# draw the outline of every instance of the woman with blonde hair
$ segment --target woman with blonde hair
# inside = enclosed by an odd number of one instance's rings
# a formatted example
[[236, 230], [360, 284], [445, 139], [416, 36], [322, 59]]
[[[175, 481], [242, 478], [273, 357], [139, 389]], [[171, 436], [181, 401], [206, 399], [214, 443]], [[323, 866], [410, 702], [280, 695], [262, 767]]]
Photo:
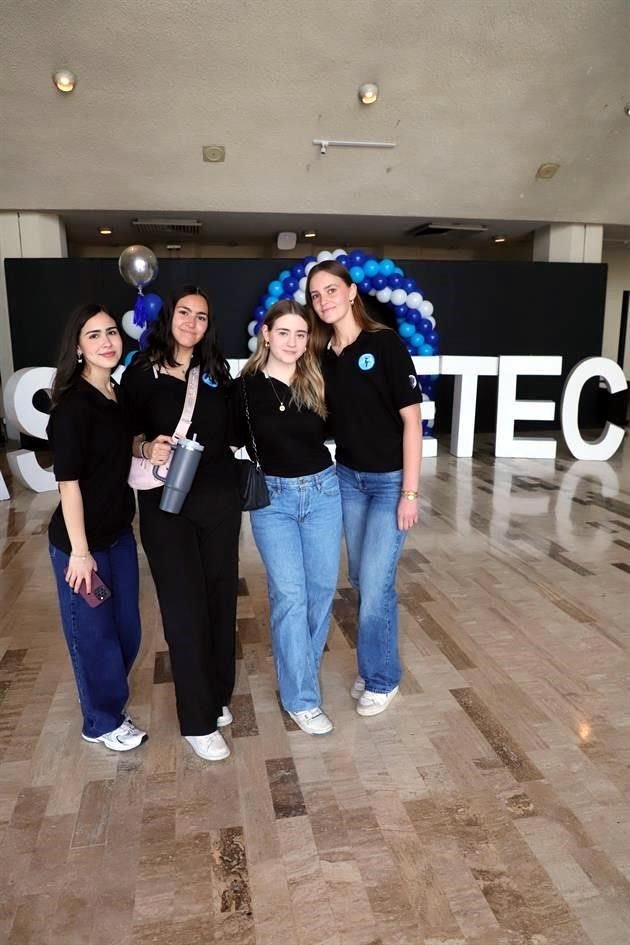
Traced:
[[[251, 512], [252, 533], [267, 572], [272, 646], [282, 705], [299, 727], [310, 735], [328, 734], [334, 726], [321, 707], [319, 668], [327, 636], [338, 573], [342, 525], [340, 495], [335, 468], [326, 444], [326, 412], [323, 379], [319, 365], [310, 348], [311, 318], [299, 304], [284, 299], [270, 307], [258, 335], [258, 346], [235, 385], [242, 440], [253, 455], [251, 432], [271, 498], [270, 506]], [[246, 422], [246, 403], [250, 411], [251, 433]]]

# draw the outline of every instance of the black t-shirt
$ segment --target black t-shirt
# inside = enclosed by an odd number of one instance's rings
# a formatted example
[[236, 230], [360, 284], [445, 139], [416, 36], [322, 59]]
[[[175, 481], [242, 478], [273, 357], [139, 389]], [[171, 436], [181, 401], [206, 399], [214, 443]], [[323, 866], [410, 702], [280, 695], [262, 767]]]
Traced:
[[[245, 416], [243, 398], [243, 379], [247, 386], [247, 396], [251, 420], [261, 467], [266, 475], [290, 478], [312, 475], [322, 471], [332, 465], [331, 455], [324, 443], [326, 436], [326, 421], [313, 411], [305, 408], [299, 409], [292, 400], [290, 387], [275, 378], [270, 379], [260, 372], [237, 380], [233, 384], [233, 394], [237, 417], [235, 445], [246, 444], [249, 456], [253, 459], [254, 455]], [[280, 401], [284, 404], [286, 410], [280, 411]]]
[[387, 472], [403, 469], [402, 439], [403, 423], [399, 412], [402, 408], [421, 402], [421, 397], [412, 360], [400, 338], [390, 329], [370, 332], [364, 331], [337, 356], [330, 347], [323, 352], [322, 365], [326, 386], [326, 395], [333, 435], [336, 442], [336, 459], [341, 464], [358, 471], [371, 472]]
[[[135, 512], [133, 493], [127, 483], [131, 457], [132, 433], [126, 408], [124, 393], [116, 387], [117, 402], [108, 399], [84, 379], [79, 379], [75, 387], [66, 394], [52, 411], [47, 428], [47, 432], [53, 455], [54, 474], [57, 481], [78, 481], [83, 501], [85, 529], [90, 550], [103, 550], [109, 547], [131, 523]], [[60, 504], [53, 514], [49, 527], [50, 543], [69, 555], [71, 547]]]
[[[214, 386], [212, 380], [203, 375], [205, 382], [200, 376], [197, 397], [187, 437], [191, 439], [195, 433], [204, 448], [194, 481], [180, 513], [200, 524], [210, 526], [240, 508], [235, 461], [229, 445], [229, 405], [226, 385]], [[156, 375], [151, 366], [141, 363], [130, 365], [123, 374], [121, 384], [126, 396], [134, 434], [143, 433], [149, 441], [161, 434], [171, 436], [180, 420], [185, 400], [187, 383], [163, 372]], [[161, 489], [138, 491], [140, 511], [149, 505], [158, 505]]]

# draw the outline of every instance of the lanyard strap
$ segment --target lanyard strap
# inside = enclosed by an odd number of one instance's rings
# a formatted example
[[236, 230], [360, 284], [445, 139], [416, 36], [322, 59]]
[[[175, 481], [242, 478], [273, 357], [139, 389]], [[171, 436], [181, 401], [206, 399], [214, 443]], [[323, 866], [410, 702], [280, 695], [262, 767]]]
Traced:
[[198, 385], [200, 370], [200, 366], [196, 366], [190, 370], [187, 384], [186, 397], [182, 413], [173, 435], [174, 439], [179, 440], [185, 438], [188, 432], [190, 426], [198, 392]]

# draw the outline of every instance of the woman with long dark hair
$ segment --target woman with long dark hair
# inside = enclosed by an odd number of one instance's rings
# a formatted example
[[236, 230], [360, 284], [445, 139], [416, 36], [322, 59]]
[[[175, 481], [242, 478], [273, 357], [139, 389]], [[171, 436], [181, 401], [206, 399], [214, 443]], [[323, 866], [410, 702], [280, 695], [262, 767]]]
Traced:
[[241, 385], [245, 385], [258, 456], [265, 474], [271, 501], [270, 506], [251, 512], [252, 532], [267, 573], [272, 647], [282, 705], [299, 727], [308, 734], [323, 735], [333, 730], [333, 724], [321, 706], [319, 668], [327, 637], [338, 574], [341, 539], [341, 508], [337, 476], [326, 442], [324, 382], [319, 365], [310, 348], [312, 316], [293, 300], [281, 300], [270, 307], [259, 332], [257, 349], [242, 370], [242, 380], [236, 382], [243, 410]]
[[204, 449], [193, 484], [179, 515], [159, 510], [161, 488], [139, 491], [140, 533], [157, 591], [166, 641], [169, 649], [181, 733], [199, 756], [213, 762], [227, 757], [231, 752], [219, 729], [233, 721], [229, 709], [235, 675], [235, 633], [240, 517], [240, 502], [234, 457], [229, 447], [227, 386], [229, 367], [218, 346], [209, 297], [196, 286], [184, 286], [167, 304], [151, 327], [146, 350], [134, 360], [123, 375], [122, 386], [128, 398], [135, 431], [134, 454], [157, 466], [165, 464], [173, 444], [173, 434], [184, 409], [190, 372], [199, 367], [194, 409], [188, 436], [196, 435]]
[[396, 585], [396, 569], [408, 530], [416, 523], [421, 449], [420, 395], [413, 361], [398, 336], [369, 317], [347, 269], [332, 259], [313, 266], [307, 276], [306, 297], [319, 320], [318, 340], [336, 449], [337, 471], [340, 485], [350, 581], [358, 592], [359, 608], [358, 633], [358, 675], [351, 690], [359, 715], [368, 716], [384, 712], [398, 691], [401, 673], [398, 643], [398, 615]]
[[53, 455], [53, 465], [61, 500], [49, 524], [50, 554], [57, 585], [62, 622], [76, 680], [83, 717], [82, 737], [117, 751], [131, 750], [146, 740], [146, 733], [136, 727], [125, 713], [129, 692], [127, 676], [138, 653], [141, 635], [138, 602], [138, 559], [131, 524], [135, 509], [132, 493], [127, 484], [132, 437], [119, 390], [110, 377], [122, 354], [122, 341], [117, 323], [104, 306], [89, 303], [74, 310], [66, 326], [52, 392], [52, 409], [47, 431]]

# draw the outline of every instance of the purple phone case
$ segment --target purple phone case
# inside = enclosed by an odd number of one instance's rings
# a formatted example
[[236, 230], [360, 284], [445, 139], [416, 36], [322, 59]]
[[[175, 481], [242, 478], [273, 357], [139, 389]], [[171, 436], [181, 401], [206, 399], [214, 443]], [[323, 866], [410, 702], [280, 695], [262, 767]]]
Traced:
[[107, 600], [111, 596], [111, 592], [107, 586], [100, 578], [96, 572], [92, 572], [92, 589], [90, 593], [87, 593], [85, 581], [82, 582], [77, 593], [81, 596], [90, 607], [95, 608], [99, 606]]

